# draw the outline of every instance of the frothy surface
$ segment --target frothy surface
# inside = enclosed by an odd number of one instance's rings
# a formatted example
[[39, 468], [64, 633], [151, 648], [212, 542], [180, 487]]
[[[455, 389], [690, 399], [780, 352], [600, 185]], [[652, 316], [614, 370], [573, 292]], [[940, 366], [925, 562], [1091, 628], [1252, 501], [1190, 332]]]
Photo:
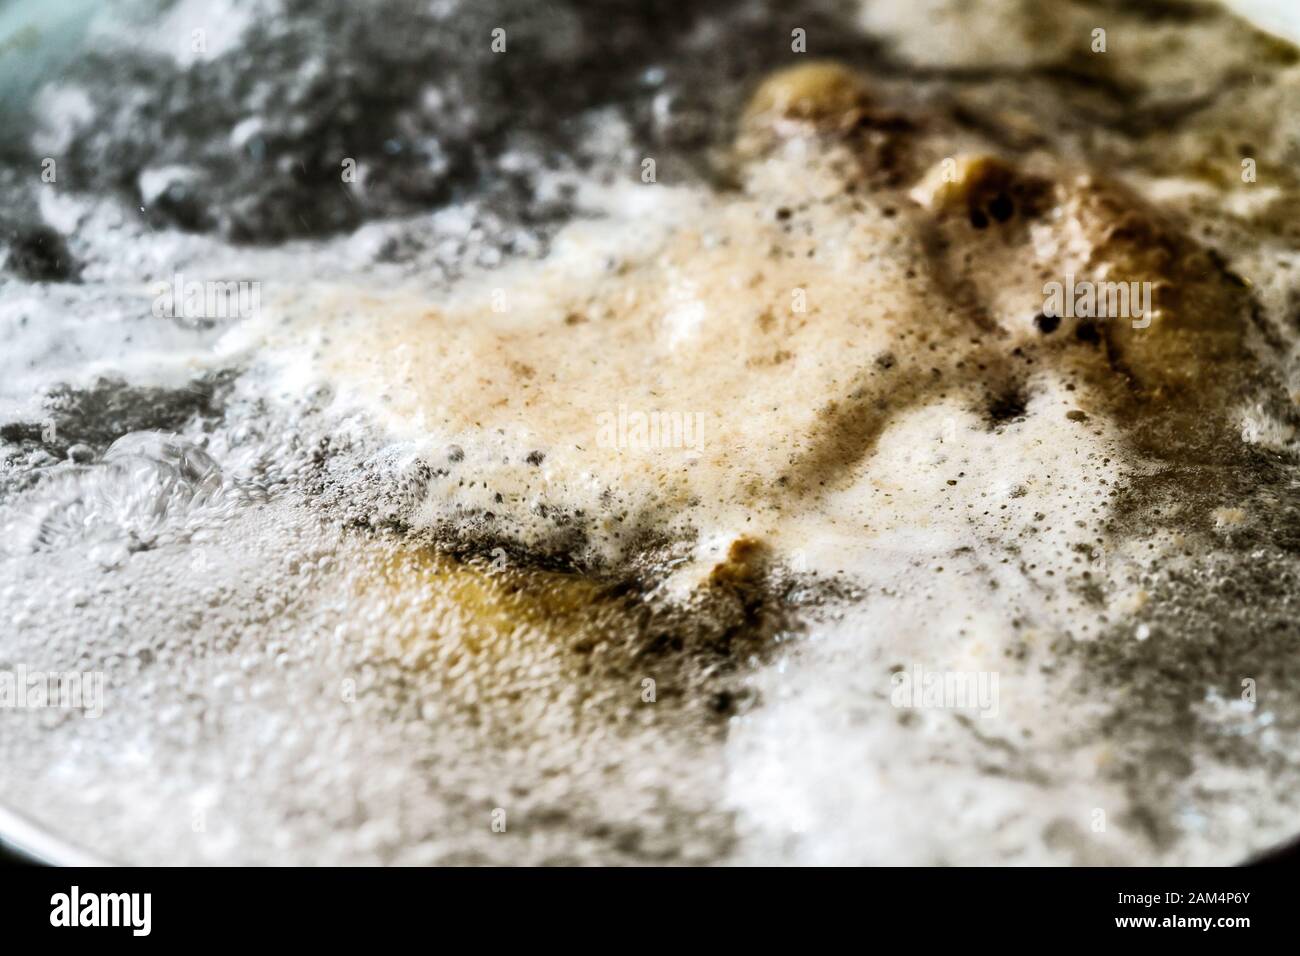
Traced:
[[[1286, 101], [1298, 90], [1294, 55], [1223, 17], [1152, 27], [1112, 12], [1113, 59], [1088, 66], [1114, 82], [1094, 88], [1037, 66], [1084, 62], [1067, 32], [1006, 49], [1019, 7], [989, 4], [1008, 74], [962, 75], [978, 15], [917, 19], [915, 4], [872, 4], [836, 64], [758, 84], [785, 61], [743, 65], [713, 89], [705, 135], [677, 87], [660, 103], [652, 77], [628, 110], [574, 101], [596, 173], [498, 156], [579, 217], [530, 229], [470, 198], [427, 219], [391, 219], [407, 205], [382, 190], [363, 214], [380, 220], [341, 237], [250, 250], [204, 234], [143, 233], [109, 196], [42, 198], [45, 220], [74, 223], [82, 285], [6, 280], [4, 322], [27, 376], [5, 392], [3, 663], [107, 675], [105, 716], [92, 721], [60, 710], [5, 710], [3, 800], [102, 855], [145, 862], [1231, 862], [1290, 834], [1297, 703], [1286, 689], [1296, 616], [1294, 414], [1290, 395], [1294, 177], [1286, 171]], [[197, 326], [156, 320], [145, 289], [172, 270], [263, 281], [260, 316]], [[1045, 281], [1069, 274], [1161, 283], [1151, 324], [1039, 321]], [[983, 708], [895, 707], [896, 674], [996, 674], [998, 697]], [[1246, 64], [1257, 72], [1248, 110], [1230, 96], [1191, 107], [1176, 92], [1191, 75], [1211, 90]], [[683, 50], [755, 24], [730, 7], [673, 40]], [[220, 221], [285, 226], [278, 192], [228, 221], [220, 189], [208, 196]], [[1161, 36], [1212, 32], [1218, 40], [1193, 68]], [[95, 348], [48, 331], [103, 306]], [[703, 148], [721, 150], [711, 183], [680, 160]], [[1243, 143], [1268, 175], [1240, 184]], [[645, 151], [662, 158], [658, 183], [638, 182]], [[639, 95], [657, 127], [645, 142]]]

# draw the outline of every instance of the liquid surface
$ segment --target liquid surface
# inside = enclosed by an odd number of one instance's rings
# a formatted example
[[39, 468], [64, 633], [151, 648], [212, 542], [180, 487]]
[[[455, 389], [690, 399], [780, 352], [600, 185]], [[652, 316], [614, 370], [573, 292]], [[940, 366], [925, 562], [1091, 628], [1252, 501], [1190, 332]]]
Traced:
[[[1291, 836], [1295, 821], [1297, 550], [1295, 283], [1299, 58], [1291, 47], [1199, 3], [1163, 16], [1080, 2], [1043, 18], [1016, 3], [783, 7], [726, 3], [680, 19], [614, 7], [600, 27], [577, 5], [540, 24], [510, 3], [447, 8], [420, 30], [323, 45], [352, 15], [299, 5], [285, 27], [274, 3], [239, 3], [200, 55], [176, 50], [173, 30], [140, 39], [121, 12], [88, 28], [137, 72], [111, 91], [89, 80], [104, 63], [70, 63], [31, 96], [29, 142], [5, 166], [11, 228], [0, 312], [3, 341], [0, 668], [103, 673], [103, 716], [46, 708], [0, 710], [0, 801], [96, 854], [134, 862], [627, 863], [1229, 863]], [[1046, 316], [1045, 284], [1071, 278], [1151, 285], [1148, 312], [1118, 317]], [[186, 279], [258, 282], [250, 314], [159, 316], [154, 283]], [[982, 675], [975, 707], [898, 693], [926, 675]], [[166, 164], [133, 146], [164, 90], [203, 118], [169, 106]], [[556, 64], [573, 63], [572, 85], [548, 99], [525, 91]], [[464, 52], [505, 21], [514, 53]], [[54, 185], [31, 180], [51, 151], [69, 172]], [[361, 188], [339, 187], [343, 156], [369, 170]], [[166, 6], [176, 31], [204, 17], [183, 2]], [[790, 51], [789, 18], [807, 28], [809, 55]], [[295, 65], [252, 78], [269, 53]], [[426, 75], [401, 64], [450, 63]]]

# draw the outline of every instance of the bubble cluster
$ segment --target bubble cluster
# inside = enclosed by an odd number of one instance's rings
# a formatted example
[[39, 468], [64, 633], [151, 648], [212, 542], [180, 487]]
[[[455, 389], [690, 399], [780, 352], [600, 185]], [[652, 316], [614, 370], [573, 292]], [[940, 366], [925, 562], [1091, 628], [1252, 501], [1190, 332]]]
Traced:
[[[15, 140], [0, 163], [0, 668], [104, 674], [103, 716], [50, 707], [0, 709], [0, 802], [89, 853], [128, 863], [1232, 863], [1294, 829], [1300, 708], [1294, 677], [1300, 531], [1292, 399], [1295, 177], [1277, 160], [1273, 200], [1248, 199], [1204, 164], [1227, 136], [1263, 158], [1285, 157], [1288, 112], [1267, 108], [1300, 90], [1294, 53], [1223, 15], [1108, 11], [1114, 51], [1082, 72], [1068, 35], [1045, 35], [1025, 5], [992, 1], [936, 19], [915, 3], [550, 4], [382, 2], [377, 8], [248, 0], [192, 49], [201, 4], [137, 4], [87, 21], [94, 48], [78, 60], [45, 49], [49, 81], [6, 87]], [[1174, 341], [1043, 315], [1039, 288], [1068, 265], [1158, 271]], [[676, 401], [707, 411], [704, 446], [638, 453], [599, 444], [595, 419], [631, 387], [648, 410]], [[996, 717], [891, 702], [891, 677], [916, 670], [999, 675]], [[158, 313], [151, 288], [178, 275], [262, 283], [258, 315], [193, 319]], [[815, 66], [792, 51], [787, 20], [804, 27]], [[45, 153], [60, 156], [58, 188], [38, 178]], [[1208, 49], [1190, 63], [1171, 32]], [[363, 174], [357, 189], [339, 176], [348, 157]], [[1252, 111], [1233, 84], [1250, 68]], [[507, 53], [487, 46], [504, 23]]]

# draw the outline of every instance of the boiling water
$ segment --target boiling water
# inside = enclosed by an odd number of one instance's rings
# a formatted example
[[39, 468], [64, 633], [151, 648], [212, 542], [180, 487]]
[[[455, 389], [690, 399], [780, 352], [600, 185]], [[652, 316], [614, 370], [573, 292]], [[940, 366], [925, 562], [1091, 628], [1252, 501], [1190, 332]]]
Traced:
[[[1047, 358], [1016, 401], [991, 404], [960, 349], [900, 351], [859, 363], [890, 315], [929, 315], [929, 333], [947, 332], [887, 226], [870, 202], [841, 216], [729, 194], [714, 163], [755, 83], [790, 45], [767, 4], [723, 3], [700, 15], [557, 4], [545, 18], [518, 4], [387, 4], [360, 12], [265, 0], [206, 17], [203, 4], [130, 5], [92, 19], [81, 57], [64, 23], [3, 54], [36, 57], [49, 83], [8, 88], [32, 115], [1, 169], [8, 258], [0, 292], [0, 672], [103, 675], [102, 714], [15, 697], [0, 712], [0, 802], [93, 855], [142, 863], [1037, 862], [1230, 862], [1288, 836], [1294, 826], [1298, 513], [1293, 424], [1283, 409], [1291, 349], [1283, 325], [1295, 233], [1240, 251], [1275, 337], [1233, 415], [1247, 441], [1194, 460], [1129, 434], [1121, 413], [1064, 418], [1081, 400], [1070, 369]], [[875, 65], [879, 87], [921, 112], [956, 95], [985, 110], [1006, 88], [914, 69], [912, 60], [1005, 42], [1017, 5], [991, 3], [990, 36], [913, 22], [907, 4], [807, 4], [801, 16], [824, 54]], [[819, 267], [844, 298], [823, 323], [787, 329], [786, 345], [822, 357], [815, 372], [776, 356], [729, 380], [725, 357], [766, 340], [736, 337], [741, 310]], [[716, 441], [648, 457], [596, 446], [595, 415], [614, 407], [633, 353], [639, 408], [676, 395]], [[865, 458], [792, 454], [829, 394], [868, 394], [891, 368], [922, 382], [941, 363], [953, 389], [884, 392]], [[996, 674], [997, 697], [958, 707], [899, 705], [896, 674]], [[838, 168], [787, 155], [755, 173], [758, 196], [842, 191]], [[159, 296], [178, 282], [258, 284], [255, 311], [158, 309]], [[571, 379], [504, 417], [513, 386], [475, 381], [519, 335], [511, 360]], [[819, 249], [791, 265], [764, 262], [753, 239], [792, 217]], [[1210, 79], [1264, 55], [1236, 33], [1195, 66]], [[1169, 54], [1140, 66], [1155, 100], [1187, 79], [1188, 66]], [[670, 333], [625, 341], [633, 299]], [[1270, 69], [1261, 101], [1300, 90], [1286, 64]], [[1167, 201], [1195, 211], [1197, 187], [1166, 171]], [[550, 321], [574, 337], [528, 346], [526, 335]], [[499, 289], [517, 302], [506, 318], [482, 308]], [[343, 159], [354, 159], [366, 188], [342, 189]], [[509, 52], [496, 60], [485, 42], [505, 22]], [[876, 309], [851, 335], [832, 319]], [[640, 181], [646, 151], [658, 157], [656, 183]]]

